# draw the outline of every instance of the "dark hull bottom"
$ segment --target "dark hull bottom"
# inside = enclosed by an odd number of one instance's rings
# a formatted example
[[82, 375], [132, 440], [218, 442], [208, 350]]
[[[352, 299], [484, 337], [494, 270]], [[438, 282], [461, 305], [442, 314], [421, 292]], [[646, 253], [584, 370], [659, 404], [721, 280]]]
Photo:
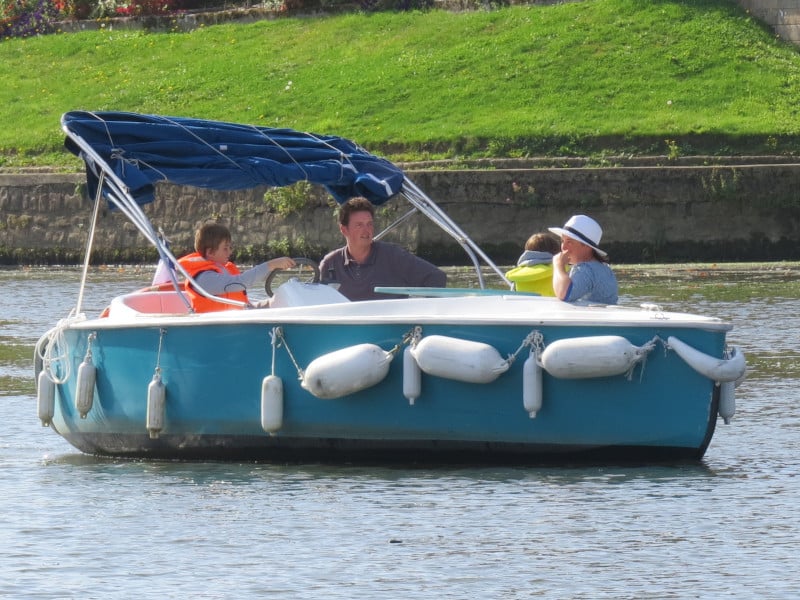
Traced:
[[438, 464], [458, 464], [481, 465], [628, 463], [643, 464], [700, 461], [708, 443], [698, 448], [659, 446], [560, 446], [495, 442], [471, 442], [400, 440], [366, 440], [204, 435], [200, 436], [178, 436], [164, 435], [154, 440], [145, 435], [77, 434], [64, 436], [73, 446], [88, 454], [133, 458], [218, 461], [260, 461], [278, 463]]
[[180, 460], [265, 462], [287, 464], [312, 463], [386, 465], [422, 464], [431, 465], [559, 465], [582, 464], [661, 464], [699, 462], [704, 455], [716, 429], [719, 392], [717, 387], [712, 399], [711, 411], [704, 438], [698, 447], [631, 445], [592, 446], [586, 445], [553, 445], [520, 443], [423, 440], [312, 438], [228, 435], [163, 435], [153, 440], [146, 434], [78, 433], [62, 434], [69, 443], [88, 454], [129, 458]]

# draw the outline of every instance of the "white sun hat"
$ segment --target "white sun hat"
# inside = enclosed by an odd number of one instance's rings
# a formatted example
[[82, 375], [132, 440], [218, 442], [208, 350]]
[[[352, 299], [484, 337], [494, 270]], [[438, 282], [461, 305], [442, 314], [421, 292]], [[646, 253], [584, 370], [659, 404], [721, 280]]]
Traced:
[[585, 215], [573, 215], [566, 223], [563, 228], [557, 227], [551, 227], [547, 229], [552, 232], [560, 236], [566, 236], [589, 246], [603, 257], [607, 257], [607, 253], [599, 248], [600, 241], [602, 237], [602, 229], [598, 223], [593, 219]]

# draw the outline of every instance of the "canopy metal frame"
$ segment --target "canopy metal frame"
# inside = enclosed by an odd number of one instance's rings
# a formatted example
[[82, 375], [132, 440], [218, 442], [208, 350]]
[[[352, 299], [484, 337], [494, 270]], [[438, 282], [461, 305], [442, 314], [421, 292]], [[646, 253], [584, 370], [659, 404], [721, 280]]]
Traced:
[[[202, 296], [235, 306], [246, 307], [245, 303], [215, 296], [202, 288], [181, 266], [170, 250], [167, 242], [155, 229], [125, 182], [87, 140], [71, 129], [62, 116], [62, 128], [69, 139], [79, 150], [88, 170], [96, 175], [99, 181], [94, 200], [95, 205], [87, 242], [86, 254], [76, 312], [80, 312], [88, 271], [89, 259], [94, 241], [99, 206], [104, 198], [125, 216], [157, 251], [160, 259], [175, 268], [169, 270], [170, 278], [176, 290], [181, 291], [177, 274], [182, 275]], [[459, 244], [472, 262], [481, 290], [486, 286], [482, 265], [486, 266], [511, 288], [511, 283], [486, 253], [428, 196], [403, 173], [402, 188], [396, 196], [403, 197], [413, 208], [375, 236], [378, 240], [417, 212], [422, 214]], [[124, 143], [120, 145], [120, 152], [114, 155], [114, 160], [126, 162]], [[341, 154], [342, 168], [352, 168], [347, 156]], [[131, 158], [130, 165], [139, 168], [141, 162]], [[191, 305], [185, 294], [180, 294], [189, 309]], [[312, 134], [302, 134], [298, 131], [298, 135], [308, 135], [318, 143], [320, 139]], [[197, 138], [213, 151], [218, 152], [211, 144]], [[171, 182], [162, 172], [160, 181]], [[320, 183], [309, 177], [305, 180], [311, 183]], [[274, 145], [276, 141], [269, 139], [269, 143]], [[205, 187], [199, 181], [197, 187]]]

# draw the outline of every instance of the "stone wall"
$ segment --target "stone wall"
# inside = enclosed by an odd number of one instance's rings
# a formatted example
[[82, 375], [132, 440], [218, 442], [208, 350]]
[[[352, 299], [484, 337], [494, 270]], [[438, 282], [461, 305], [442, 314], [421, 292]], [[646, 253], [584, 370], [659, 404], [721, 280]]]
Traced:
[[[695, 166], [624, 166], [609, 168], [535, 166], [499, 163], [490, 168], [437, 169], [428, 164], [407, 169], [407, 175], [438, 204], [499, 264], [513, 263], [530, 233], [563, 223], [575, 212], [594, 216], [605, 229], [603, 244], [615, 262], [735, 261], [800, 260], [800, 164], [735, 164]], [[282, 216], [264, 204], [264, 189], [226, 194], [160, 185], [156, 201], [145, 209], [154, 224], [164, 230], [176, 255], [191, 248], [195, 227], [210, 218], [230, 225], [240, 258], [246, 261], [284, 254], [308, 256], [315, 259], [342, 243], [328, 196], [319, 188], [300, 213]], [[41, 173], [0, 175], [0, 264], [80, 263], [92, 214], [92, 203], [85, 197], [82, 176]], [[122, 263], [148, 261], [154, 256], [141, 235], [122, 215], [104, 206], [99, 216], [94, 262]], [[441, 264], [462, 264], [466, 256], [457, 244], [425, 220], [415, 216], [387, 238]], [[379, 223], [387, 224], [405, 213], [406, 208], [396, 201], [379, 210]]]
[[782, 38], [796, 45], [800, 45], [800, 0], [739, 0], [739, 4], [754, 16], [768, 25]]

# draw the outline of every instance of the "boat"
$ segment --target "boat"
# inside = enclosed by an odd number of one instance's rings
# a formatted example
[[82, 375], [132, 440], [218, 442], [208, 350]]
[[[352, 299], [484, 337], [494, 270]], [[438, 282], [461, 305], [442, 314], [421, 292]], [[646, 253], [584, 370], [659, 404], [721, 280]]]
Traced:
[[[34, 355], [38, 418], [80, 451], [96, 455], [155, 459], [464, 464], [521, 464], [626, 461], [641, 463], [701, 460], [719, 422], [729, 423], [735, 413], [735, 388], [747, 373], [744, 354], [725, 340], [733, 325], [716, 317], [668, 311], [657, 305], [611, 306], [566, 303], [554, 298], [514, 291], [501, 270], [461, 228], [396, 165], [341, 137], [191, 118], [116, 112], [72, 111], [61, 116], [66, 148], [83, 160], [94, 213], [87, 216], [90, 240], [101, 205], [121, 211], [157, 251], [162, 264], [169, 264], [167, 283], [143, 289], [121, 289], [101, 314], [85, 314], [82, 300], [88, 285], [90, 242], [72, 311], [39, 338]], [[350, 302], [311, 268], [274, 286], [270, 308], [193, 313], [184, 291], [188, 277], [141, 207], [154, 199], [160, 182], [222, 190], [291, 185], [301, 180], [324, 187], [337, 202], [362, 195], [377, 206], [389, 201], [408, 203], [411, 213], [430, 219], [462, 247], [475, 270], [474, 288], [380, 288], [403, 298]]]

